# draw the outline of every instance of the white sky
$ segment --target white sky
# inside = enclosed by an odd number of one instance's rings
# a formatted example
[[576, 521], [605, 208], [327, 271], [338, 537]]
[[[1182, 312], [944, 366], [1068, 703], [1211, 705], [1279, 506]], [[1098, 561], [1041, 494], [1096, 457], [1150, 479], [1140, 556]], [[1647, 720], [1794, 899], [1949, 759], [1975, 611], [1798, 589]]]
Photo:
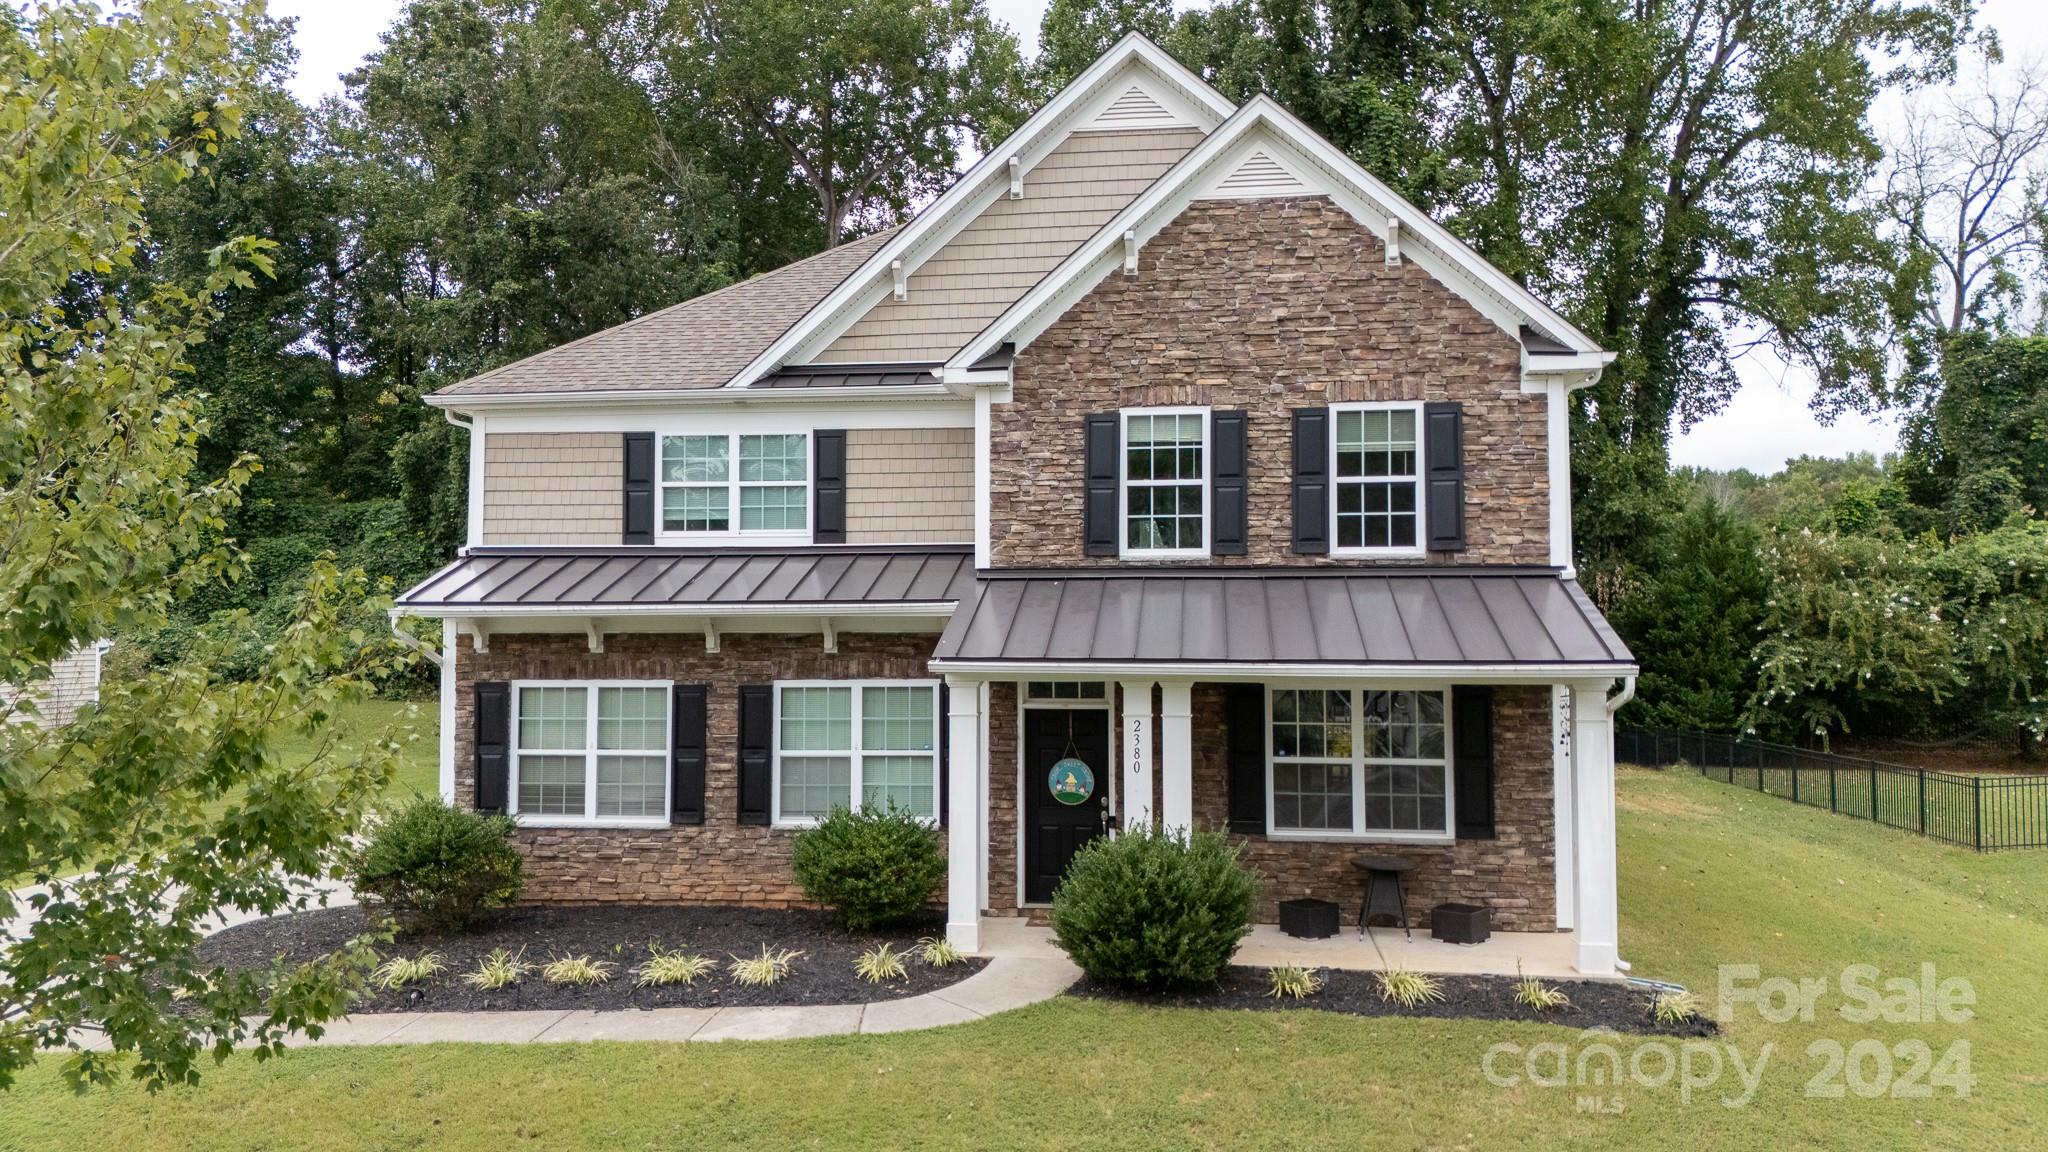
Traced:
[[[1837, 456], [1856, 451], [1886, 452], [1896, 447], [1897, 421], [1849, 415], [1823, 427], [1806, 407], [1815, 388], [1811, 376], [1802, 369], [1785, 366], [1766, 353], [1747, 358], [1738, 366], [1743, 385], [1725, 411], [1673, 439], [1672, 456], [1674, 464], [1771, 472], [1795, 455]], [[402, 0], [270, 0], [272, 14], [298, 18], [297, 43], [301, 56], [293, 90], [308, 104], [340, 90], [339, 78], [378, 47], [378, 35], [394, 21]], [[1979, 24], [1997, 29], [2008, 58], [2048, 57], [2048, 4], [2040, 0], [1982, 0]], [[1027, 56], [1035, 51], [1038, 26], [1048, 0], [990, 0], [990, 9], [1021, 37]], [[1898, 115], [1895, 108], [1880, 107], [1876, 112], [1881, 126]]]

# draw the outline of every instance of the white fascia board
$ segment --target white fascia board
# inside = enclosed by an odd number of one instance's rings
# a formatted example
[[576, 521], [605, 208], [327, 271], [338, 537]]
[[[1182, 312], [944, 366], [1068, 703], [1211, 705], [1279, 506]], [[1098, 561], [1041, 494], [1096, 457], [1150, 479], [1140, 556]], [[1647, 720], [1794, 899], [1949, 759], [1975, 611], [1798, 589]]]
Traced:
[[946, 371], [975, 363], [1007, 341], [1022, 348], [1122, 262], [1121, 239], [1128, 231], [1144, 244], [1206, 192], [1211, 191], [1255, 151], [1262, 151], [1317, 191], [1326, 194], [1384, 242], [1391, 220], [1401, 222], [1403, 253], [1514, 336], [1523, 322], [1575, 349], [1572, 361], [1591, 356], [1603, 365], [1610, 356], [1558, 314], [1324, 140], [1268, 96], [1259, 95], [1245, 105], [950, 359]]
[[509, 409], [553, 408], [604, 405], [620, 407], [652, 405], [669, 408], [680, 405], [868, 404], [926, 400], [946, 400], [955, 398], [936, 376], [931, 384], [815, 389], [794, 388], [728, 389], [629, 389], [463, 395], [432, 395], [422, 398], [427, 405], [465, 416]]
[[520, 410], [491, 417], [488, 429], [493, 433], [600, 432], [650, 431], [671, 435], [696, 433], [774, 433], [826, 428], [852, 430], [895, 429], [972, 428], [974, 407], [970, 399], [948, 395], [944, 404], [922, 403], [915, 405], [848, 405], [812, 404], [765, 407], [741, 405], [678, 408], [659, 406], [591, 406], [562, 410]]
[[1257, 663], [1152, 663], [1132, 661], [964, 661], [956, 659], [933, 659], [929, 663], [934, 672], [1000, 678], [1128, 679], [1133, 677], [1224, 682], [1263, 682], [1279, 678], [1318, 680], [1349, 679], [1410, 683], [1555, 683], [1562, 679], [1580, 680], [1634, 674], [1634, 664], [1512, 664], [1412, 665]]
[[1133, 31], [1115, 45], [981, 160], [725, 385], [726, 390], [739, 388], [781, 365], [808, 361], [893, 291], [892, 263], [899, 261], [908, 276], [998, 198], [1008, 195], [1010, 158], [1017, 158], [1027, 173], [1071, 131], [1090, 120], [1126, 90], [1116, 82], [1141, 67], [1163, 84], [1167, 98], [1179, 97], [1174, 112], [1198, 125], [1214, 128], [1235, 111], [1227, 99], [1145, 37]]

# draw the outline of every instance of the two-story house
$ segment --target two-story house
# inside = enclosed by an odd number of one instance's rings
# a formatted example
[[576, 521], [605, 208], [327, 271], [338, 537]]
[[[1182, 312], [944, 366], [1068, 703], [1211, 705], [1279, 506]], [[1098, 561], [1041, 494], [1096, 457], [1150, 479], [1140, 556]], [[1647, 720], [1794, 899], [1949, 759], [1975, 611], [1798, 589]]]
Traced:
[[792, 904], [791, 833], [838, 806], [902, 804], [944, 827], [949, 935], [965, 950], [979, 946], [982, 920], [1044, 905], [1077, 847], [1116, 826], [1226, 827], [1264, 878], [1261, 915], [1296, 895], [1358, 903], [1357, 854], [1385, 844], [1411, 859], [1409, 908], [1453, 900], [1487, 905], [1496, 929], [1573, 932], [1580, 969], [1611, 974], [1617, 961], [1610, 691], [1635, 672], [1632, 658], [1572, 578], [1566, 401], [1612, 358], [1565, 320], [1266, 97], [1235, 105], [1137, 36], [1119, 43], [910, 223], [451, 386], [429, 398], [471, 436], [468, 546], [452, 565], [402, 596], [399, 611], [442, 619], [443, 794], [518, 819], [530, 900]]

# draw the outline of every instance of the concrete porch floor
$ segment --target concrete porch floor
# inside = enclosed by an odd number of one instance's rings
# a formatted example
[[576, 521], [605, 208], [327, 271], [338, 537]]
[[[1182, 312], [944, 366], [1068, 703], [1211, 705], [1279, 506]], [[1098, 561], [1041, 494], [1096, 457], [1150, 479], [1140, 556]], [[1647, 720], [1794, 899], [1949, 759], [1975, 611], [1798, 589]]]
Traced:
[[[1455, 945], [1434, 940], [1421, 930], [1406, 940], [1399, 928], [1375, 926], [1367, 938], [1353, 925], [1344, 926], [1337, 936], [1318, 940], [1297, 939], [1283, 934], [1275, 924], [1256, 924], [1233, 960], [1237, 964], [1260, 967], [1287, 965], [1316, 968], [1376, 970], [1392, 967], [1437, 974], [1514, 976], [1518, 972], [1548, 980], [1587, 979], [1574, 968], [1575, 948], [1572, 933], [1496, 933], [1483, 945]], [[981, 921], [981, 954], [993, 957], [1065, 958], [1048, 928], [1029, 925], [1023, 917], [983, 917]]]

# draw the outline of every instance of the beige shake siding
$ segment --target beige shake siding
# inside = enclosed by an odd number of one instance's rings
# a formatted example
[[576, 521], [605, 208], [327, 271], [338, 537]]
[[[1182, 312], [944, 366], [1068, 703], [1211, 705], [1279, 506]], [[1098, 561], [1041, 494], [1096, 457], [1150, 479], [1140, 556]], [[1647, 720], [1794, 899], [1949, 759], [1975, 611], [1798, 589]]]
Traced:
[[[32, 695], [37, 711], [36, 722], [45, 727], [53, 727], [69, 723], [83, 706], [98, 702], [102, 646], [93, 644], [80, 646], [52, 663], [49, 677], [35, 685]], [[0, 701], [12, 702], [20, 697], [12, 685], [0, 683]]]
[[490, 545], [600, 545], [621, 543], [623, 528], [622, 490], [623, 438], [618, 432], [601, 433], [488, 433], [485, 446], [483, 543]]
[[955, 352], [1202, 139], [1201, 131], [1187, 128], [1137, 131], [1085, 131], [1072, 134], [1025, 175], [1023, 199], [999, 198], [942, 249], [908, 275], [906, 300], [885, 299], [816, 358], [828, 362], [940, 361]]
[[847, 434], [847, 543], [965, 543], [974, 539], [973, 466], [973, 434], [970, 428], [849, 430]]

